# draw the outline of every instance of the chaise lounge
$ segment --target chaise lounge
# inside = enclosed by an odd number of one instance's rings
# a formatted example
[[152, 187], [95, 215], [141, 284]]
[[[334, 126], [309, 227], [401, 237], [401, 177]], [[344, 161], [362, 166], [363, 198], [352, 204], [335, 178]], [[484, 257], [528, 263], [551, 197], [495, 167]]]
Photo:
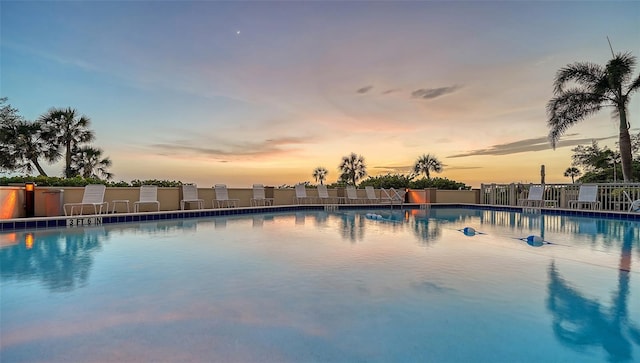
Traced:
[[[90, 184], [85, 186], [83, 197], [81, 202], [77, 203], [65, 203], [63, 206], [65, 216], [69, 215], [72, 216], [74, 215], [74, 211], [76, 207], [80, 207], [80, 215], [84, 214], [83, 213], [84, 206], [92, 206], [93, 208], [94, 214], [102, 214], [104, 209], [106, 213], [108, 210], [108, 202], [104, 202], [104, 197], [106, 186], [102, 184]], [[67, 207], [70, 207], [69, 214], [67, 211]]]

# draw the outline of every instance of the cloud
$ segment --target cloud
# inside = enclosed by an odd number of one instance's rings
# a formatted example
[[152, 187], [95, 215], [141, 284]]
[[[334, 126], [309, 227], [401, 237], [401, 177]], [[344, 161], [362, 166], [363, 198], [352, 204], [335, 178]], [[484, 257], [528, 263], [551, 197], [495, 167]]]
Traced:
[[[521, 140], [509, 143], [494, 145], [488, 148], [474, 150], [464, 153], [447, 156], [450, 158], [457, 158], [470, 156], [489, 155], [507, 155], [525, 152], [538, 151], [552, 148], [546, 135], [545, 137], [541, 137]], [[609, 137], [597, 138], [589, 138], [566, 140], [562, 140], [558, 143], [557, 148], [565, 147], [589, 143], [593, 140], [599, 141], [613, 138], [616, 136], [607, 136]], [[578, 134], [565, 135], [568, 136], [574, 136]]]
[[357, 93], [364, 94], [370, 91], [374, 87], [371, 85], [360, 88], [356, 91]]
[[376, 169], [378, 169], [384, 171], [395, 173], [404, 173], [411, 172], [413, 168], [412, 164], [411, 166], [375, 166], [371, 168]]
[[451, 167], [447, 167], [446, 169], [447, 171], [454, 170], [463, 170], [480, 169], [484, 167], [478, 166], [453, 166]]
[[389, 89], [387, 90], [382, 92], [383, 96], [384, 95], [400, 91], [400, 89]]
[[212, 142], [218, 147], [199, 146], [196, 142], [184, 141], [151, 144], [150, 147], [163, 155], [194, 154], [216, 158], [220, 158], [219, 162], [229, 162], [229, 157], [244, 158], [262, 158], [280, 155], [300, 150], [297, 145], [306, 144], [313, 141], [313, 137], [284, 137], [269, 139], [259, 142], [250, 142], [234, 143], [220, 140]]
[[462, 87], [455, 85], [453, 86], [436, 88], [424, 89], [419, 89], [412, 92], [412, 97], [416, 98], [427, 99], [432, 99], [448, 94], [452, 93], [456, 91]]

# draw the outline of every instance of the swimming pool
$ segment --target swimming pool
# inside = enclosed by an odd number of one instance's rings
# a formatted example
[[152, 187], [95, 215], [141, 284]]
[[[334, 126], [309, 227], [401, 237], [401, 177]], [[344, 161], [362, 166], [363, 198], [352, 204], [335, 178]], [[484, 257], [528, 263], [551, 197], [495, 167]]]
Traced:
[[[640, 226], [638, 222], [459, 208], [433, 208], [429, 210], [367, 210], [305, 211], [106, 225], [82, 229], [48, 229], [0, 234], [1, 320], [0, 358], [6, 362], [61, 361], [103, 362], [108, 361], [341, 362], [567, 362], [640, 361]], [[528, 236], [541, 236], [545, 243], [529, 243]]]

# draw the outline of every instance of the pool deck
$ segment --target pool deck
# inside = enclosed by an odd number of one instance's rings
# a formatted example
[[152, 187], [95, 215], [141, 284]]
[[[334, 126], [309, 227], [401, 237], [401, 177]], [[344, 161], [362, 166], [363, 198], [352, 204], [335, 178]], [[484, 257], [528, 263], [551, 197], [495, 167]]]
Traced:
[[269, 206], [205, 209], [150, 212], [65, 216], [6, 219], [0, 221], [0, 232], [20, 231], [59, 227], [78, 228], [106, 224], [196, 218], [280, 212], [290, 212], [312, 210], [325, 210], [329, 211], [342, 210], [391, 208], [389, 209], [420, 209], [459, 208], [518, 212], [534, 214], [574, 216], [633, 221], [640, 221], [640, 213], [619, 212], [592, 210], [582, 210], [555, 208], [540, 208], [504, 206], [477, 204], [444, 203], [440, 204], [418, 204], [406, 203], [402, 205], [374, 204], [306, 204], [280, 206]]

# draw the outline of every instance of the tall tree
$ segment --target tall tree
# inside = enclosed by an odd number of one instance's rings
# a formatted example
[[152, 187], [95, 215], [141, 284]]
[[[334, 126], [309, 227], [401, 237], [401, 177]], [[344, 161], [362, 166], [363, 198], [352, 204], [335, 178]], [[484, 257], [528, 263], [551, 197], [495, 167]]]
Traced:
[[83, 115], [79, 115], [75, 109], [69, 108], [63, 109], [53, 108], [39, 118], [39, 120], [42, 124], [42, 135], [45, 140], [59, 149], [64, 150], [65, 162], [64, 176], [68, 178], [77, 175], [72, 166], [72, 159], [74, 150], [79, 149], [82, 144], [91, 142], [94, 138], [94, 133], [89, 129], [90, 123], [90, 119]]
[[[635, 160], [640, 159], [640, 131], [639, 133], [631, 135], [631, 146], [632, 158]], [[619, 144], [617, 141], [616, 144], [619, 150]]]
[[325, 180], [328, 173], [327, 169], [323, 167], [317, 167], [313, 172], [312, 176], [316, 179], [316, 184], [318, 182], [322, 185]]
[[12, 143], [15, 148], [16, 153], [14, 155], [16, 163], [16, 170], [22, 170], [30, 174], [35, 168], [41, 176], [48, 176], [38, 160], [43, 159], [50, 162], [56, 161], [60, 156], [56, 148], [52, 148], [50, 144], [46, 143], [41, 137], [40, 129], [41, 125], [36, 122], [20, 121], [15, 124], [15, 128], [13, 128]]
[[581, 166], [586, 172], [603, 170], [609, 168], [611, 157], [614, 153], [606, 146], [600, 147], [596, 140], [592, 140], [592, 145], [579, 145], [570, 150], [574, 152], [572, 156], [573, 165]]
[[24, 120], [19, 114], [17, 109], [13, 108], [10, 104], [6, 104], [8, 98], [4, 97], [0, 99], [0, 169], [5, 170], [12, 171], [18, 168], [18, 151], [14, 141], [16, 136], [18, 123]]
[[72, 169], [74, 173], [86, 178], [94, 178], [110, 180], [114, 175], [106, 170], [111, 166], [112, 162], [108, 157], [102, 158], [102, 149], [87, 146], [77, 148], [72, 157]]
[[34, 168], [43, 176], [48, 176], [40, 164], [39, 159], [44, 159], [51, 162], [55, 161], [59, 157], [56, 148], [52, 147], [41, 138], [41, 124], [37, 122], [30, 122], [24, 119], [18, 114], [18, 110], [6, 104], [7, 98], [0, 98], [0, 169], [11, 171], [24, 171], [28, 173], [32, 172]]
[[566, 177], [570, 177], [572, 181], [572, 183], [575, 183], [575, 177], [579, 176], [581, 173], [581, 172], [578, 168], [574, 167], [570, 167], [565, 170], [564, 175]]
[[351, 154], [342, 158], [342, 161], [339, 166], [339, 170], [341, 171], [340, 179], [353, 185], [357, 185], [357, 181], [367, 175], [366, 167], [365, 162], [363, 157], [352, 152]]
[[443, 168], [442, 164], [434, 155], [428, 154], [424, 154], [418, 158], [414, 165], [413, 171], [417, 174], [425, 174], [426, 178], [430, 180], [430, 172], [434, 172], [438, 173], [442, 172]]
[[640, 88], [640, 76], [633, 78], [636, 58], [629, 53], [618, 53], [604, 66], [587, 62], [580, 62], [568, 65], [558, 71], [554, 83], [554, 97], [548, 102], [547, 109], [549, 117], [548, 124], [550, 129], [549, 139], [554, 149], [560, 138], [569, 127], [606, 107], [613, 107], [613, 114], [619, 117], [619, 142], [624, 182], [632, 181], [632, 160], [631, 141], [629, 131], [630, 126], [627, 116], [627, 107], [629, 103], [630, 94]]

